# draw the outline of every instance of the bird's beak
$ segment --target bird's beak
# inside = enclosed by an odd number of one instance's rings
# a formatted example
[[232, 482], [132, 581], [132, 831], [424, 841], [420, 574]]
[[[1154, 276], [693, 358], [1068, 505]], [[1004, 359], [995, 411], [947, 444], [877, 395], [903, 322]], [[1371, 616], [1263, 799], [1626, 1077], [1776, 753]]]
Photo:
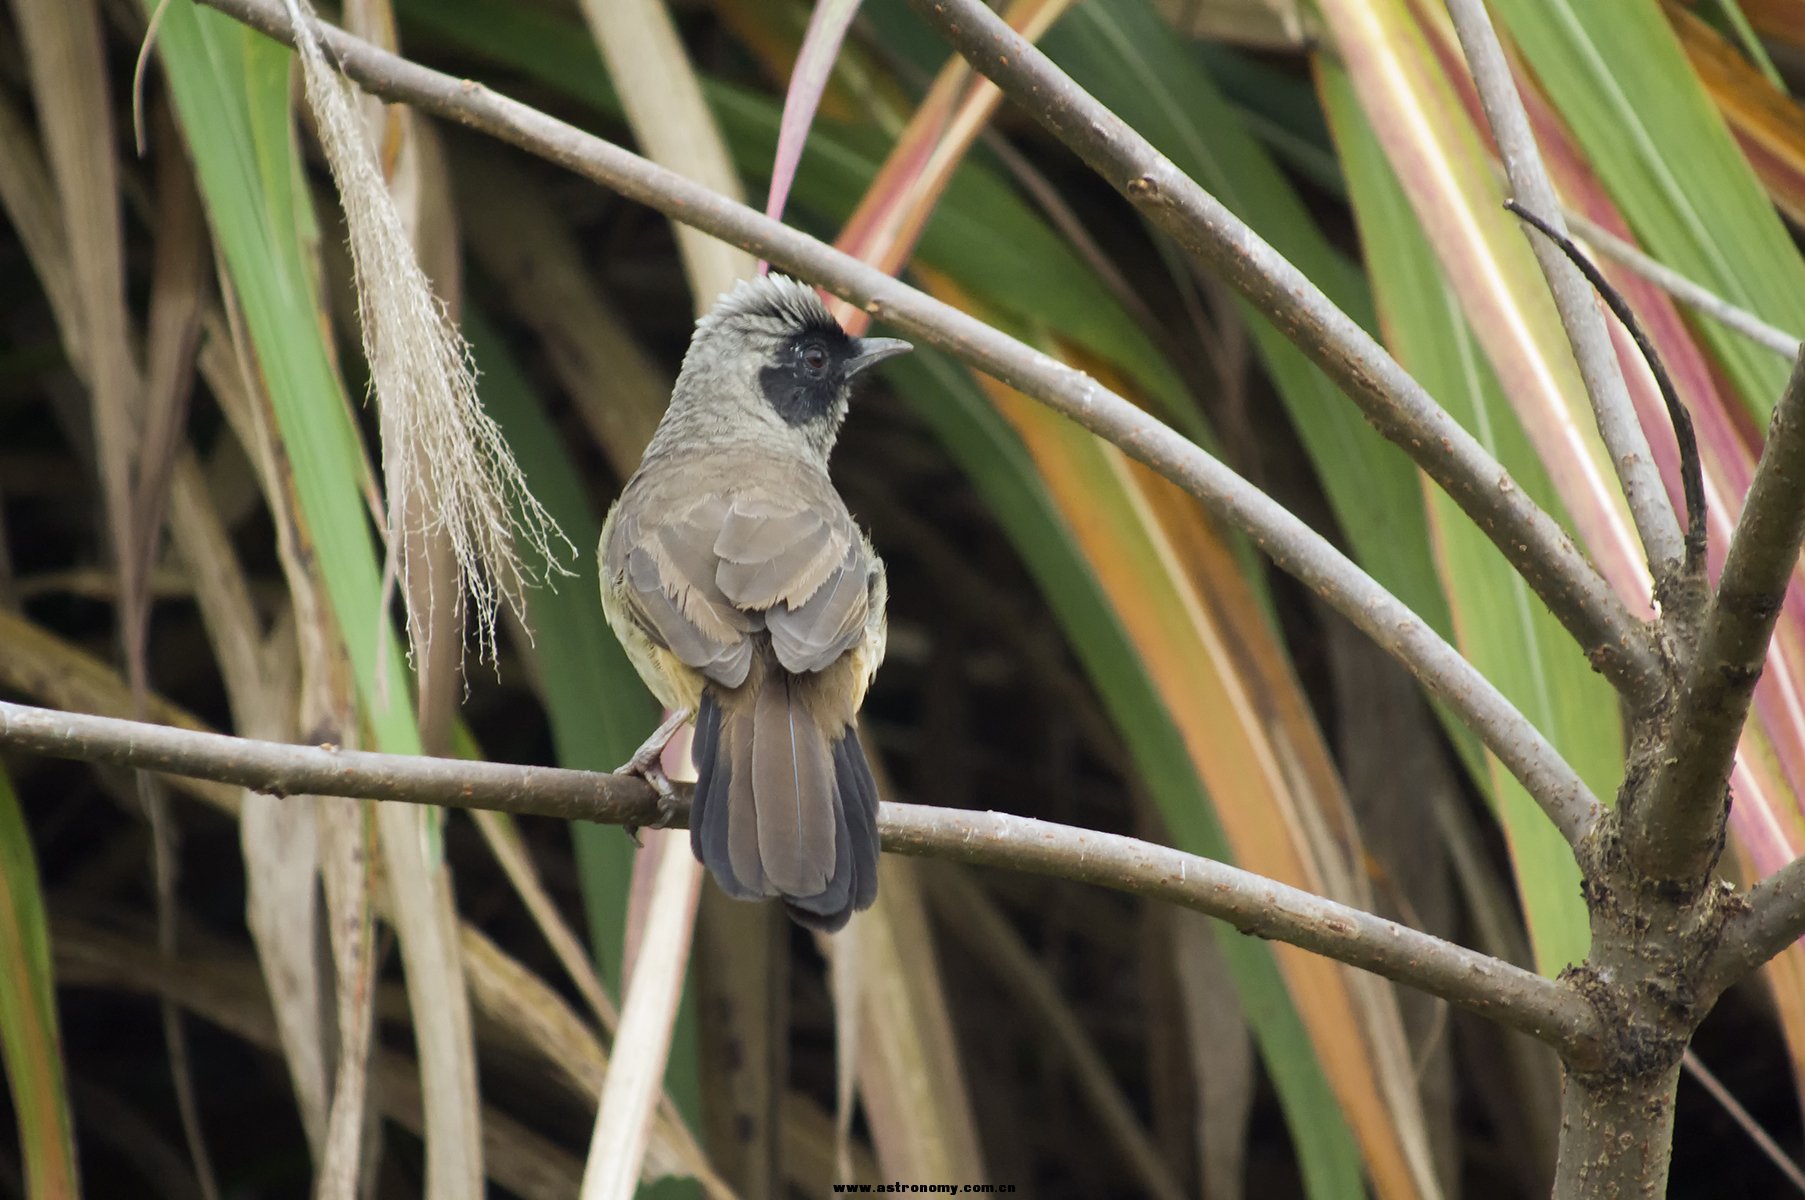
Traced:
[[850, 378], [885, 360], [913, 350], [912, 344], [899, 338], [858, 338], [855, 344], [855, 354], [846, 361], [844, 370], [846, 377]]

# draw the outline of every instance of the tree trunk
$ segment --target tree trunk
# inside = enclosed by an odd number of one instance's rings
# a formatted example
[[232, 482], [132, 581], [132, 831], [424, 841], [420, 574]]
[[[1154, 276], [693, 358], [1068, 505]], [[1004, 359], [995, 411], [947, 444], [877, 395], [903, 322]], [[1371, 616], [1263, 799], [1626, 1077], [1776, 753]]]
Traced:
[[1677, 1062], [1669, 1068], [1622, 1080], [1568, 1074], [1563, 1086], [1560, 1143], [1553, 1196], [1558, 1200], [1659, 1200], [1666, 1195], [1671, 1152], [1676, 1088], [1681, 1065]]

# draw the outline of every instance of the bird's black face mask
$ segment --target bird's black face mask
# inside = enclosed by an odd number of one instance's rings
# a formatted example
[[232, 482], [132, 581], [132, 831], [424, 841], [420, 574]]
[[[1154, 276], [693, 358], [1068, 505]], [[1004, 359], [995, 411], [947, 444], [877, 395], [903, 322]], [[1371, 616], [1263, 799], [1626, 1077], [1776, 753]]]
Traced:
[[844, 402], [852, 379], [874, 365], [911, 349], [910, 344], [893, 338], [851, 337], [836, 325], [813, 326], [787, 339], [779, 349], [774, 362], [760, 370], [760, 384], [768, 403], [790, 426], [802, 426], [835, 415], [836, 408]]
[[760, 384], [768, 403], [790, 426], [805, 426], [829, 416], [844, 394], [848, 380], [847, 363], [855, 354], [856, 342], [836, 326], [824, 329], [812, 328], [790, 337], [779, 347], [774, 362], [760, 369]]

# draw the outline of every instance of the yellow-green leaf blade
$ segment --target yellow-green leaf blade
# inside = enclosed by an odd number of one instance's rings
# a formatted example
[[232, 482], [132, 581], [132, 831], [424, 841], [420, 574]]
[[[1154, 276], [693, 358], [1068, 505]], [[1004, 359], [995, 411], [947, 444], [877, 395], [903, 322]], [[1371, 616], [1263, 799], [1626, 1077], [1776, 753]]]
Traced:
[[[1349, 181], [1358, 226], [1390, 348], [1542, 505], [1556, 511], [1559, 503], [1540, 461], [1483, 357], [1407, 200], [1364, 116], [1346, 75], [1326, 63], [1320, 69], [1324, 95]], [[1460, 649], [1542, 730], [1599, 796], [1613, 795], [1621, 768], [1622, 735], [1614, 695], [1495, 547], [1444, 494], [1431, 492], [1430, 517]], [[1492, 795], [1506, 835], [1539, 963], [1548, 974], [1583, 958], [1589, 944], [1589, 928], [1572, 851], [1533, 801], [1494, 763]]]
[[72, 1127], [58, 1028], [46, 912], [28, 830], [8, 777], [0, 770], [0, 1046], [15, 1111], [29, 1200], [63, 1200], [78, 1194]]

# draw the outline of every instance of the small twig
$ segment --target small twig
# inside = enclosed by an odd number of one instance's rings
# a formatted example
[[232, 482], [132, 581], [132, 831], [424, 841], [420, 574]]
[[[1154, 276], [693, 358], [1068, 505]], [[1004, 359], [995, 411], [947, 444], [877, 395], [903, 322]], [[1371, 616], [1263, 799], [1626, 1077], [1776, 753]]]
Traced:
[[[1314, 530], [1206, 452], [1095, 379], [839, 251], [638, 156], [476, 84], [433, 71], [319, 23], [319, 39], [348, 76], [370, 92], [465, 124], [558, 163], [824, 287], [1066, 415], [1179, 485], [1251, 538], [1278, 566], [1303, 581], [1395, 657], [1467, 723], [1536, 800], [1571, 844], [1583, 839], [1602, 811], [1596, 797], [1542, 734], [1490, 682], [1420, 618]], [[1377, 359], [1348, 367], [1359, 387], [1390, 398], [1371, 372], [1391, 373], [1427, 406], [1426, 423], [1393, 432], [1483, 516], [1481, 524], [1580, 642], [1597, 668], [1629, 698], [1652, 696], [1663, 680], [1647, 629], [1628, 612], [1556, 523], [1525, 497], [1509, 476], [1374, 343]], [[268, 0], [204, 0], [208, 4], [285, 43], [293, 35], [280, 10]], [[1283, 260], [1264, 247], [1262, 261], [1278, 272]], [[1287, 274], [1328, 304], [1294, 269]], [[1354, 324], [1329, 305], [1333, 321]]]
[[1599, 252], [1672, 296], [1678, 301], [1790, 361], [1801, 353], [1801, 339], [1782, 330], [1652, 257], [1599, 224], [1568, 209], [1564, 215], [1569, 226], [1581, 239]]
[[1702, 569], [1707, 533], [1707, 512], [1701, 460], [1693, 423], [1658, 352], [1624, 297], [1568, 236], [1515, 199], [1505, 201], [1506, 209], [1525, 221], [1556, 245], [1585, 277], [1631, 336], [1655, 379], [1672, 424], [1679, 452], [1679, 464], [1687, 513], [1685, 570], [1690, 574]]
[[1775, 409], [1743, 510], [1732, 537], [1718, 587], [1704, 616], [1648, 792], [1635, 798], [1624, 817], [1630, 855], [1636, 866], [1653, 879], [1692, 887], [1701, 881], [1722, 848], [1728, 783], [1753, 692], [1805, 535], [1805, 358], [1801, 356]]
[[1706, 976], [1709, 986], [1720, 991], [1737, 982], [1805, 936], [1805, 857], [1800, 857], [1781, 868], [1749, 889], [1738, 911], [1730, 918]]
[[[1596, 666], [1632, 704], [1659, 693], [1659, 666], [1650, 674], [1640, 648], [1647, 634], [1552, 519], [1529, 500], [1500, 464], [1362, 327], [1334, 305], [1320, 288], [1228, 209], [978, 0], [910, 0], [913, 6], [947, 41], [1185, 250], [1253, 303], [1355, 402], [1379, 432], [1402, 449], [1469, 515], [1587, 652]], [[1672, 557], [1680, 557], [1678, 523], [1673, 528]]]
[[[1426, 991], [1553, 1045], [1571, 1065], [1599, 1062], [1604, 1032], [1591, 1005], [1562, 984], [1406, 926], [1209, 859], [1129, 838], [1003, 814], [884, 803], [878, 820], [883, 846], [890, 851], [1015, 869], [1091, 883], [1181, 905], [1225, 920], [1247, 933], [1282, 940]], [[641, 778], [580, 771], [288, 745], [0, 702], [0, 744], [57, 757], [207, 778], [281, 796], [335, 795], [611, 823], [649, 825], [659, 817], [657, 796]], [[688, 787], [679, 790], [676, 826], [688, 822]]]
[[[1582, 376], [1600, 434], [1610, 456], [1648, 559], [1658, 596], [1664, 592], [1685, 551], [1680, 530], [1631, 398], [1607, 328], [1575, 263], [1555, 252], [1555, 246], [1532, 244]], [[1513, 192], [1532, 210], [1548, 215], [1558, 240], [1565, 237], [1557, 196], [1541, 156], [1513, 74], [1483, 0], [1448, 0], [1448, 9]]]
[[1713, 1099], [1745, 1133], [1768, 1160], [1792, 1185], [1795, 1191], [1805, 1195], [1805, 1171], [1787, 1155], [1769, 1133], [1708, 1068], [1693, 1050], [1687, 1049], [1683, 1057], [1683, 1068]]

